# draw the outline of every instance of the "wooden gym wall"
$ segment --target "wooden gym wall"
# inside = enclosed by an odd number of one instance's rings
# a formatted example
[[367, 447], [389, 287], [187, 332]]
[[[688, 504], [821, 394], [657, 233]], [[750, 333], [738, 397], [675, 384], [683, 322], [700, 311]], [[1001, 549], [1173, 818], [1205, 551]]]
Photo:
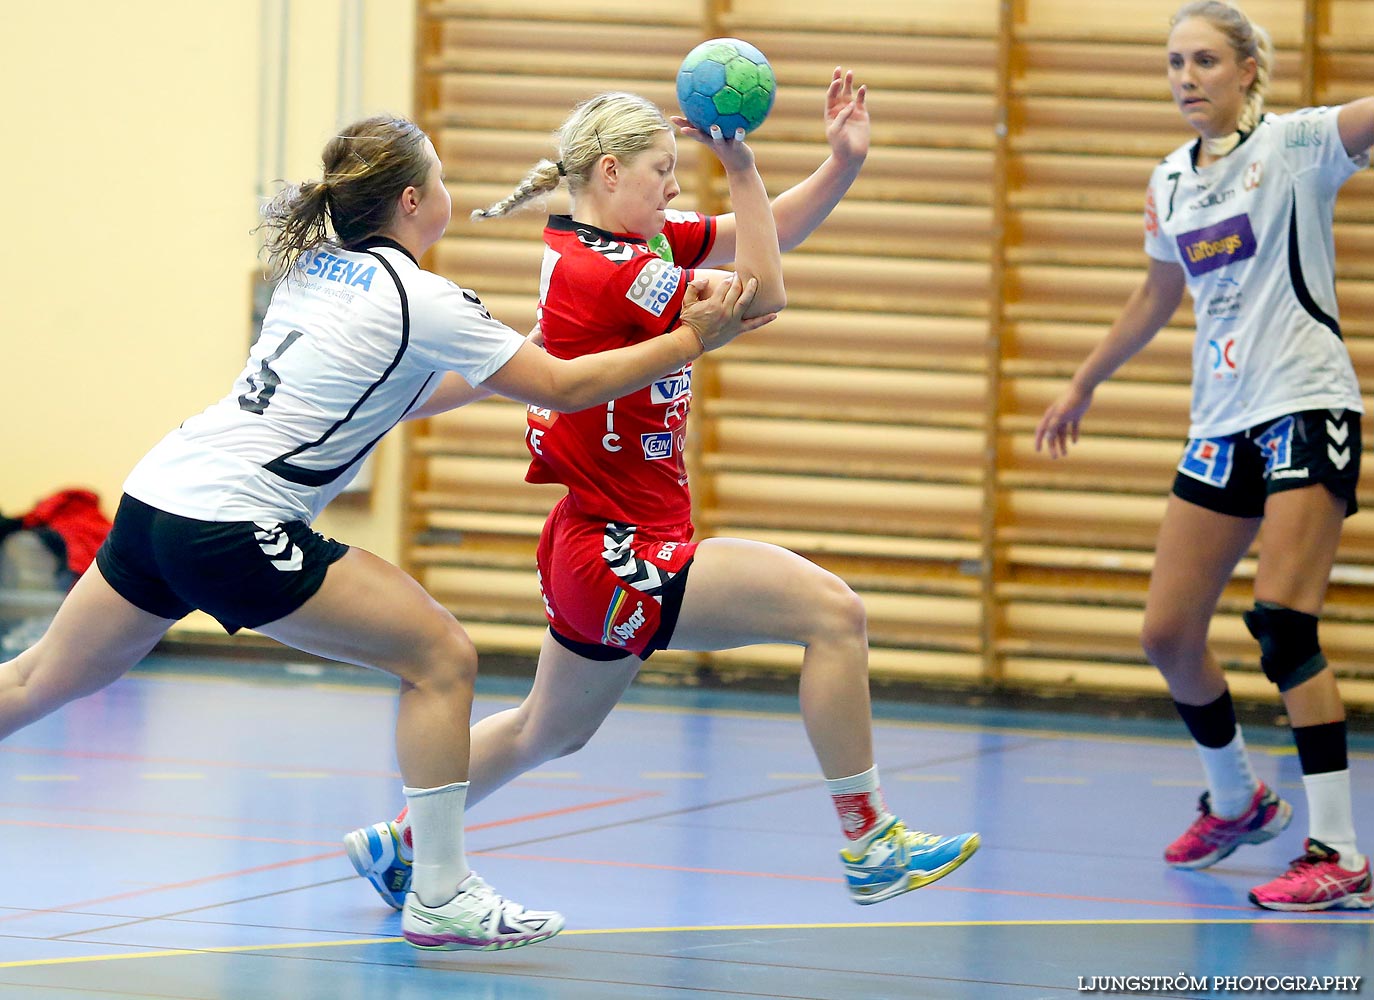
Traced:
[[[444, 159], [456, 212], [430, 266], [479, 291], [495, 316], [521, 330], [533, 325], [544, 213], [473, 224], [467, 212], [506, 194], [538, 158], [553, 151], [550, 135], [576, 100], [606, 89], [632, 89], [676, 114], [673, 80], [680, 58], [701, 39], [728, 34], [751, 40], [771, 58], [781, 87], [769, 122], [750, 140], [771, 193], [796, 183], [823, 160], [822, 96], [834, 65], [850, 66], [870, 88], [874, 146], [861, 178], [827, 223], [785, 261], [790, 306], [778, 322], [697, 363], [691, 459], [699, 533], [774, 540], [836, 571], [866, 599], [875, 677], [1160, 691], [1136, 641], [1155, 533], [1186, 429], [1191, 337], [1189, 301], [1150, 347], [1101, 388], [1072, 457], [1052, 463], [1032, 450], [1033, 425], [1143, 276], [1141, 205], [1151, 166], [1190, 135], [1168, 98], [1162, 49], [1173, 0], [1119, 0], [1107, 6], [1064, 0], [926, 0], [912, 5], [850, 0], [843, 27], [821, 0], [743, 0], [652, 5], [628, 0], [421, 0], [417, 111]], [[534, 651], [544, 628], [532, 557], [541, 519], [562, 490], [524, 484], [523, 406], [491, 399], [409, 429], [406, 567], [459, 616], [483, 651]], [[1245, 9], [1272, 32], [1279, 55], [1269, 110], [1338, 103], [1374, 92], [1374, 6], [1358, 0], [1251, 0]], [[1323, 642], [1352, 702], [1374, 704], [1374, 498], [1363, 491], [1364, 511], [1349, 521], [1323, 621]], [[1345, 335], [1368, 395], [1374, 371], [1374, 184], [1367, 172], [1347, 183], [1337, 204], [1338, 284]], [[1239, 613], [1251, 603], [1252, 558], [1226, 593], [1211, 636], [1241, 695], [1270, 694]], [[796, 649], [760, 647], [706, 656], [662, 653], [655, 665], [685, 671], [796, 670]], [[723, 210], [724, 180], [709, 154], [683, 142], [678, 206]]]

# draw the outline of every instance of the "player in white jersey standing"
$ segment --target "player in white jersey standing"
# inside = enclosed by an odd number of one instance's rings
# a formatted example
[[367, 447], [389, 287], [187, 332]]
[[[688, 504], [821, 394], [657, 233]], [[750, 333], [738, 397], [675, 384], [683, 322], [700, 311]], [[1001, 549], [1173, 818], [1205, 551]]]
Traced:
[[527, 403], [572, 410], [606, 402], [680, 369], [705, 351], [773, 318], [742, 319], [757, 283], [743, 275], [705, 297], [689, 291], [678, 327], [636, 345], [572, 360], [557, 360], [489, 316], [476, 295], [420, 267], [418, 261], [444, 233], [452, 211], [439, 160], [423, 130], [405, 119], [378, 116], [348, 126], [323, 149], [323, 180], [288, 186], [264, 210], [268, 257], [278, 282], [257, 343], [228, 396], [168, 434], [128, 477], [111, 534], [38, 643], [0, 667], [0, 738], [117, 679], [149, 652], [173, 623], [198, 607], [232, 632], [249, 627], [297, 649], [386, 671], [401, 679], [396, 745], [414, 830], [415, 874], [402, 919], [403, 934], [415, 947], [444, 950], [512, 948], [549, 938], [564, 926], [559, 913], [526, 909], [497, 895], [467, 866], [462, 838], [476, 654], [462, 626], [406, 573], [370, 553], [325, 538], [311, 529], [310, 521], [347, 483], [380, 437], [394, 425], [495, 391]]
[[1374, 907], [1369, 860], [1356, 847], [1343, 706], [1334, 676], [1321, 651], [1316, 630], [1345, 518], [1356, 510], [1362, 405], [1357, 382], [1339, 327], [1334, 289], [1333, 202], [1340, 185], [1366, 163], [1374, 134], [1374, 98], [1277, 116], [1261, 111], [1273, 60], [1268, 35], [1231, 4], [1210, 1], [1185, 4], [1174, 17], [1168, 40], [1168, 79], [1174, 100], [1198, 138], [1170, 154], [1153, 172], [1144, 210], [1148, 272], [1106, 337], [1080, 365], [1065, 393], [1045, 410], [1034, 443], [1060, 458], [1077, 436], [1096, 387], [1147, 344], [1178, 308], [1186, 284], [1194, 300], [1196, 327], [1190, 433], [1160, 528], [1145, 612], [1141, 644], [1160, 671], [1202, 758], [1207, 783], [1194, 824], [1165, 850], [1165, 861], [1178, 868], [1204, 868], [1228, 856], [1240, 844], [1269, 841], [1290, 823], [1292, 808], [1253, 774], [1223, 671], [1207, 647], [1208, 627], [1224, 587], [1257, 535], [1262, 540], [1252, 608], [1243, 618], [1260, 647], [1262, 670], [1281, 692], [1301, 763], [1310, 814], [1303, 854], [1279, 877], [1250, 891], [1251, 902], [1274, 910]]

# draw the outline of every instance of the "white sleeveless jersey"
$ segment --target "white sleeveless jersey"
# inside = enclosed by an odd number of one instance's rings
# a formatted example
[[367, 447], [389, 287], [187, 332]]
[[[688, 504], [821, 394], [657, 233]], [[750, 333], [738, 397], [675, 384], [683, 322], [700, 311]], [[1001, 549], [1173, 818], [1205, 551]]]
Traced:
[[1196, 320], [1190, 438], [1220, 437], [1292, 412], [1328, 408], [1363, 412], [1358, 383], [1340, 332], [1334, 285], [1333, 204], [1340, 185], [1369, 162], [1366, 154], [1353, 159], [1344, 150], [1337, 128], [1338, 108], [1322, 107], [1281, 115], [1266, 114], [1252, 133], [1224, 159], [1199, 169], [1193, 164], [1197, 141], [1180, 146], [1156, 167], [1148, 188], [1145, 215], [1145, 250], [1153, 258], [1182, 265], [1193, 301]]
[[126, 493], [152, 506], [182, 516], [211, 521], [312, 520], [355, 475], [360, 464], [384, 433], [432, 394], [446, 371], [455, 371], [475, 386], [489, 377], [513, 356], [525, 338], [492, 318], [476, 294], [419, 267], [404, 249], [390, 240], [374, 239], [355, 251], [329, 247], [307, 252], [274, 292], [258, 340], [229, 394], [170, 433], [138, 463], [123, 486]]

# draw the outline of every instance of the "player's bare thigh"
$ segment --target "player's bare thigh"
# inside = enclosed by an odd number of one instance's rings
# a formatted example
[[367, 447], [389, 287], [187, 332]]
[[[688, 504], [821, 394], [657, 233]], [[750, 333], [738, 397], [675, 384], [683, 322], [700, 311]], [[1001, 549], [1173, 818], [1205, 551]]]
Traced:
[[687, 650], [717, 650], [767, 642], [808, 643], [819, 636], [862, 635], [865, 627], [862, 603], [841, 579], [794, 552], [768, 543], [732, 538], [708, 538], [698, 546], [687, 581], [681, 611], [669, 648]]
[[1315, 485], [1273, 493], [1266, 500], [1264, 521], [1260, 536], [1260, 554], [1255, 586], [1255, 599], [1270, 602], [1311, 614], [1320, 614], [1347, 513], [1345, 500], [1333, 495], [1324, 485]]
[[436, 656], [455, 655], [458, 659], [476, 659], [469, 640], [456, 619], [407, 574], [390, 563], [362, 549], [353, 547], [329, 568], [320, 589], [297, 610], [279, 620], [257, 627], [258, 631], [297, 649], [336, 660], [381, 669], [413, 683], [424, 678]]
[[1217, 513], [1170, 494], [1159, 532], [1144, 616], [1143, 642], [1158, 667], [1168, 666], [1159, 660], [1202, 657], [1210, 622], [1224, 588], [1259, 530], [1259, 518], [1243, 518]]

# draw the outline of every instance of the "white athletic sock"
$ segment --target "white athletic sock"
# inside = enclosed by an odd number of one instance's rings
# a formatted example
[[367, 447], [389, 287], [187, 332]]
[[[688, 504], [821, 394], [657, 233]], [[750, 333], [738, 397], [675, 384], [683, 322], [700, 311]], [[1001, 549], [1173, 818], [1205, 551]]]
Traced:
[[851, 776], [825, 780], [834, 803], [848, 847], [852, 851], [865, 849], [876, 831], [885, 827], [892, 817], [887, 808], [881, 792], [876, 764], [864, 772]]
[[465, 858], [464, 839], [464, 815], [468, 782], [464, 781], [432, 789], [403, 788], [409, 807], [408, 816], [412, 832], [414, 859], [412, 889], [425, 906], [439, 906], [454, 898], [458, 886], [470, 872]]
[[1203, 766], [1210, 795], [1212, 813], [1222, 819], [1238, 819], [1246, 810], [1259, 787], [1260, 782], [1253, 772], [1241, 729], [1238, 725], [1231, 743], [1219, 748], [1211, 748], [1196, 744]]
[[1364, 857], [1358, 852], [1353, 819], [1350, 774], [1347, 770], [1303, 776], [1309, 808], [1309, 836], [1340, 853], [1340, 865], [1348, 870], [1358, 870], [1363, 867]]

